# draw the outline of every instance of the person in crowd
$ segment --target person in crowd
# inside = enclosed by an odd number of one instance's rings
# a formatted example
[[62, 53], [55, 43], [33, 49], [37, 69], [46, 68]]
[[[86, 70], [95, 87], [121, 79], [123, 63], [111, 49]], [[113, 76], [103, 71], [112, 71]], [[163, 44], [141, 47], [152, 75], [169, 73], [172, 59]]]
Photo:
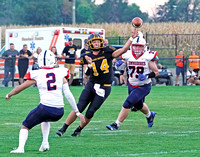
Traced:
[[104, 47], [108, 46], [109, 44], [108, 39], [104, 39]]
[[116, 64], [117, 68], [118, 66], [118, 71], [119, 69], [121, 74], [120, 75], [120, 85], [127, 85], [127, 80], [126, 79], [128, 78], [125, 77], [126, 69], [126, 61], [124, 60], [118, 60]]
[[56, 58], [56, 65], [57, 69], [59, 66], [58, 61], [60, 61], [61, 60], [59, 55], [58, 55], [56, 46], [52, 46], [51, 49], [51, 50], [54, 54]]
[[[91, 51], [89, 47], [88, 46], [88, 40], [86, 40], [88, 39], [84, 40], [84, 47], [81, 51], [81, 55], [80, 53], [81, 56], [85, 54], [86, 53], [90, 53]], [[82, 74], [83, 82], [82, 80], [83, 85], [86, 85], [88, 78], [88, 76], [84, 74], [84, 73], [87, 68], [87, 64], [83, 64], [82, 67]]]
[[183, 53], [184, 55], [183, 50], [180, 50], [179, 53], [180, 54], [175, 57], [176, 69], [176, 75], [175, 86], [179, 86], [179, 76], [181, 73], [182, 76], [182, 80], [184, 77], [184, 60], [183, 62], [184, 58]]
[[[88, 44], [91, 50], [91, 53], [85, 54], [85, 55], [81, 57], [81, 63], [86, 64], [88, 64], [88, 70], [86, 71], [86, 75], [90, 76], [85, 88], [82, 92], [79, 98], [78, 105], [77, 103], [78, 108], [81, 113], [88, 107], [86, 111], [85, 116], [86, 123], [81, 122], [79, 126], [76, 128], [71, 136], [79, 136], [83, 128], [90, 122], [97, 110], [98, 110], [109, 95], [111, 91], [111, 87], [113, 71], [112, 62], [113, 58], [116, 58], [127, 51], [131, 45], [133, 38], [134, 38], [138, 35], [138, 31], [134, 28], [133, 30], [130, 38], [126, 43], [123, 48], [119, 49], [116, 50], [115, 48], [110, 46], [104, 47], [104, 41], [102, 37], [98, 34], [95, 33], [90, 35], [88, 38]], [[56, 133], [60, 136], [62, 136], [65, 132], [69, 125], [70, 125], [75, 121], [77, 117], [74, 111], [72, 111], [68, 116], [62, 128], [57, 131]]]
[[2, 55], [2, 58], [5, 59], [4, 66], [4, 81], [3, 79], [2, 84], [6, 87], [8, 87], [9, 80], [10, 82], [11, 80], [14, 81], [15, 71], [15, 67], [16, 57], [20, 56], [19, 55], [19, 53], [16, 49], [15, 51], [15, 47], [13, 43], [10, 43], [10, 49], [6, 50]]
[[39, 90], [40, 96], [40, 104], [36, 108], [31, 111], [23, 122], [21, 129], [19, 133], [19, 144], [17, 149], [11, 151], [10, 153], [25, 153], [24, 149], [28, 136], [29, 131], [35, 126], [41, 123], [41, 127], [43, 138], [42, 144], [38, 150], [42, 152], [50, 149], [48, 140], [50, 129], [50, 121], [57, 121], [64, 115], [64, 110], [63, 93], [72, 107], [75, 113], [75, 115], [79, 117], [84, 124], [85, 121], [84, 116], [80, 113], [78, 109], [74, 98], [68, 86], [67, 80], [66, 80], [69, 76], [69, 70], [65, 68], [55, 68], [55, 56], [51, 51], [47, 50], [40, 53], [38, 57], [38, 62], [41, 69], [30, 71], [27, 75], [27, 81], [20, 85], [16, 87], [4, 97], [6, 100], [10, 100], [12, 96], [13, 96], [19, 93], [37, 82], [37, 86]]
[[188, 71], [187, 72], [187, 84], [190, 85], [200, 85], [200, 81], [195, 72], [194, 71], [193, 67], [191, 66], [190, 66]]
[[36, 70], [39, 69], [38, 60], [38, 56], [42, 51], [42, 50], [39, 46], [36, 50], [36, 51], [33, 55], [33, 63], [32, 70]]
[[76, 53], [77, 49], [76, 45], [73, 44], [73, 42], [72, 38], [69, 38], [68, 40], [68, 44], [63, 50], [62, 55], [65, 59], [65, 63], [64, 66], [69, 69], [70, 73], [69, 85], [71, 85], [72, 84], [75, 70], [75, 60], [77, 57]]
[[199, 57], [196, 53], [194, 49], [193, 51], [192, 49], [191, 54], [189, 57], [189, 67], [193, 66], [191, 67], [193, 67], [193, 71], [196, 73], [197, 77], [199, 76], [198, 72], [199, 74]]
[[151, 88], [151, 78], [155, 78], [158, 74], [158, 70], [155, 62], [158, 61], [157, 52], [151, 51], [147, 51], [145, 50], [146, 44], [146, 42], [144, 38], [139, 36], [140, 37], [135, 38], [133, 42], [132, 43], [131, 50], [121, 56], [122, 59], [126, 60], [127, 65], [128, 69], [129, 78], [128, 83], [128, 92], [129, 94], [123, 105], [121, 110], [116, 121], [115, 122], [111, 124], [106, 126], [109, 130], [117, 130], [121, 124], [122, 124], [129, 114], [130, 108], [132, 111], [136, 111], [140, 110], [146, 117], [147, 121], [147, 125], [148, 127], [152, 127], [153, 125], [153, 121], [155, 117], [156, 113], [152, 111], [152, 113], [149, 109], [145, 102], [144, 104], [145, 98], [150, 92]]
[[88, 46], [88, 43], [86, 39], [84, 42], [84, 47], [81, 51], [81, 55], [85, 54], [86, 53], [90, 53], [91, 52]]
[[24, 81], [24, 77], [27, 72], [29, 65], [29, 59], [33, 58], [32, 57], [32, 53], [27, 49], [27, 45], [25, 43], [23, 46], [23, 49], [19, 51], [20, 55], [18, 60], [18, 64], [19, 78], [19, 84], [22, 84]]

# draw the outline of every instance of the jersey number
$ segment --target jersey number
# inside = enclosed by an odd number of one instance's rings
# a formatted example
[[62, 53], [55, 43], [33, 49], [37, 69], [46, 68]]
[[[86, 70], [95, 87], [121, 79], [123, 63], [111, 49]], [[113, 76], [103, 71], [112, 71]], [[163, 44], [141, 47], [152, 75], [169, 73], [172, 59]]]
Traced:
[[55, 90], [56, 90], [56, 85], [52, 85], [50, 84], [55, 83], [56, 80], [55, 75], [54, 73], [47, 73], [46, 76], [46, 78], [50, 78], [47, 82], [47, 87], [48, 91]]
[[133, 77], [133, 75], [136, 69], [136, 73], [137, 73], [136, 75], [135, 78], [138, 78], [138, 76], [137, 74], [142, 74], [143, 74], [144, 70], [144, 67], [141, 67], [129, 66], [130, 71], [131, 69], [130, 76], [131, 77]]
[[[107, 62], [107, 59], [103, 59], [103, 60], [100, 67], [101, 70], [105, 72], [102, 73], [108, 73], [109, 71], [109, 66]], [[98, 76], [99, 74], [97, 71], [96, 66], [94, 62], [92, 62], [92, 65], [94, 73], [93, 74], [94, 76]]]

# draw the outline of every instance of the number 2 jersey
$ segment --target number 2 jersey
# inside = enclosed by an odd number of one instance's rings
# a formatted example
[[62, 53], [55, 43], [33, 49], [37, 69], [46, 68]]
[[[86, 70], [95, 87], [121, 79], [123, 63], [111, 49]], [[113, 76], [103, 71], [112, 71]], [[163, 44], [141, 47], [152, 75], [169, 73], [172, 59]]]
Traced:
[[47, 106], [59, 108], [64, 107], [63, 97], [62, 90], [63, 84], [63, 80], [64, 76], [67, 80], [69, 77], [69, 70], [66, 68], [44, 68], [42, 69], [30, 71], [27, 75], [27, 80], [33, 79], [34, 80], [37, 82], [37, 86], [39, 90], [40, 98], [40, 103]]
[[122, 59], [126, 60], [127, 64], [129, 77], [128, 82], [129, 80], [130, 85], [135, 86], [141, 86], [145, 84], [149, 84], [151, 81], [151, 79], [146, 79], [143, 81], [138, 80], [138, 74], [149, 74], [151, 71], [148, 64], [151, 61], [156, 61], [158, 60], [157, 53], [156, 51], [145, 51], [144, 53], [137, 57], [132, 51], [133, 50], [129, 50], [121, 56], [121, 60]]
[[85, 57], [86, 55], [92, 58], [92, 67], [89, 73], [90, 75], [89, 81], [93, 82], [91, 83], [104, 84], [111, 84], [112, 82], [113, 75], [112, 68], [112, 58], [113, 60], [112, 53], [117, 49], [111, 46], [108, 46], [102, 49], [101, 50], [98, 55], [94, 55], [91, 51], [91, 53], [83, 54], [85, 55], [81, 56], [81, 64], [87, 64], [87, 60], [86, 62]]

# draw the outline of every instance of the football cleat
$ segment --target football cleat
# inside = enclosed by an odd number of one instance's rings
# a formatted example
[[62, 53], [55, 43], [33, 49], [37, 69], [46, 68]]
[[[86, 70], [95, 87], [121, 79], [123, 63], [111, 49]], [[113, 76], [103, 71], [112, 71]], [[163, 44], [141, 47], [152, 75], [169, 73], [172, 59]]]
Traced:
[[56, 133], [57, 135], [61, 136], [66, 132], [64, 130], [60, 129], [61, 130], [57, 130]]
[[151, 112], [151, 114], [149, 118], [147, 118], [148, 127], [152, 127], [153, 125], [153, 121], [155, 117], [156, 113], [155, 112]]
[[117, 130], [119, 128], [116, 123], [113, 123], [110, 125], [105, 126], [110, 130]]
[[73, 134], [70, 135], [73, 136], [80, 136], [81, 131], [80, 126], [77, 128], [76, 129], [73, 133]]
[[44, 142], [43, 144], [43, 141], [39, 149], [40, 152], [48, 151], [49, 149], [49, 143], [48, 142]]
[[20, 149], [19, 148], [15, 149], [9, 152], [12, 153], [24, 153], [24, 149]]

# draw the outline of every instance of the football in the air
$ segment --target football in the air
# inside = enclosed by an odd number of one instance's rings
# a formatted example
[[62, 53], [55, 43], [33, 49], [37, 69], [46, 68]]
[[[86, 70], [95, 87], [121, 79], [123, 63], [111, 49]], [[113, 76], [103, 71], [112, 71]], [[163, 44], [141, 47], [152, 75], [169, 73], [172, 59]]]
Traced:
[[132, 22], [132, 26], [136, 28], [138, 28], [142, 26], [143, 22], [143, 21], [140, 17], [137, 17], [133, 18]]

